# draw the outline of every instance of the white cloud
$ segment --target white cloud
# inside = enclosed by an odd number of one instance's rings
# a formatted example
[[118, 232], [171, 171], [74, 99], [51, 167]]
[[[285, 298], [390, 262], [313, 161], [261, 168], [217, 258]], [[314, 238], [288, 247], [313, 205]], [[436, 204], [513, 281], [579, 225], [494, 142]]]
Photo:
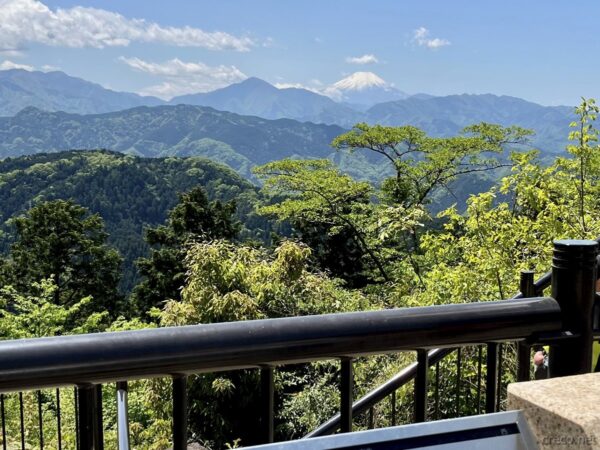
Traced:
[[60, 70], [60, 68], [56, 66], [45, 64], [46, 65], [42, 65], [41, 69], [45, 72], [58, 71]]
[[0, 65], [0, 70], [21, 69], [29, 71], [34, 71], [35, 69], [33, 66], [24, 64], [15, 63], [9, 60], [4, 60]]
[[212, 50], [227, 50], [246, 51], [256, 44], [249, 37], [237, 37], [224, 32], [206, 32], [199, 28], [162, 26], [154, 22], [149, 22], [143, 19], [129, 19], [117, 13], [105, 10], [78, 6], [66, 9], [60, 8], [52, 10], [38, 0], [0, 0], [0, 51], [18, 51], [29, 43], [38, 43], [43, 45], [78, 48], [87, 47], [99, 48], [119, 46], [127, 46], [132, 42], [152, 42], [184, 47], [200, 47]]
[[21, 50], [6, 48], [1, 48], [0, 46], [0, 55], [4, 56], [5, 57], [20, 57], [24, 56], [24, 54]]
[[347, 57], [346, 60], [347, 63], [363, 65], [370, 64], [374, 64], [379, 62], [378, 58], [375, 55], [371, 54], [367, 54], [357, 57]]
[[215, 66], [209, 66], [201, 62], [185, 62], [175, 58], [162, 63], [148, 62], [135, 57], [131, 58], [122, 57], [118, 58], [134, 70], [163, 78], [162, 83], [145, 88], [140, 93], [144, 95], [152, 95], [167, 99], [180, 95], [214, 90], [245, 79], [247, 76], [236, 67], [223, 65]]
[[[291, 88], [302, 89], [310, 91], [318, 94], [322, 94], [322, 93], [318, 87], [314, 86], [307, 85], [300, 83], [275, 83], [274, 86], [279, 89], [286, 89]], [[313, 81], [312, 79], [311, 82]]]
[[417, 42], [417, 45], [426, 47], [430, 49], [437, 49], [452, 44], [448, 40], [440, 38], [430, 38], [430, 33], [428, 29], [424, 27], [420, 27], [413, 31], [413, 42]]

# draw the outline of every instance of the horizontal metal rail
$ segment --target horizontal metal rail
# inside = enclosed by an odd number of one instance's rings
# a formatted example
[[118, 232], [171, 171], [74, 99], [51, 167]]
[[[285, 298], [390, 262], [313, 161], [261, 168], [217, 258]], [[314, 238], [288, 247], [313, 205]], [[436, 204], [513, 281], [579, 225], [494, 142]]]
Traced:
[[[356, 416], [367, 411], [376, 404], [396, 391], [398, 387], [404, 385], [415, 378], [417, 371], [418, 363], [414, 362], [406, 367], [386, 382], [374, 389], [358, 400], [352, 406], [352, 413]], [[330, 419], [311, 432], [304, 436], [304, 438], [309, 438], [328, 435], [336, 432], [340, 424], [340, 414], [338, 413]], [[430, 351], [428, 361], [431, 366], [436, 364], [454, 351], [454, 348], [439, 348]]]
[[[357, 416], [367, 411], [400, 388], [413, 380], [417, 375], [418, 362], [414, 362], [403, 369], [387, 381], [369, 392], [352, 404], [352, 415]], [[310, 438], [332, 434], [338, 430], [340, 425], [340, 414], [338, 413], [309, 433], [304, 436], [304, 438]], [[428, 356], [430, 366], [434, 365], [442, 360], [455, 351], [455, 348], [436, 348], [429, 351]], [[548, 271], [533, 283], [533, 289], [536, 295], [542, 295], [544, 290], [550, 287], [552, 271]], [[521, 292], [519, 292], [510, 299], [522, 299], [526, 296]]]
[[[396, 390], [415, 379], [417, 373], [418, 361], [409, 365], [387, 381], [369, 392], [352, 404], [352, 415], [358, 415], [369, 410], [387, 397], [394, 394]], [[531, 287], [527, 292], [523, 292], [523, 285], [520, 291], [510, 299], [521, 299], [532, 296], [542, 296], [544, 290], [550, 287], [552, 280], [552, 272], [550, 269], [534, 282], [530, 281]], [[340, 427], [340, 414], [338, 413], [327, 421], [322, 424], [317, 428], [303, 437], [305, 438], [323, 436], [334, 433]], [[429, 351], [428, 355], [429, 365], [434, 365], [442, 360], [452, 353], [456, 349], [450, 348], [437, 348]], [[527, 365], [525, 366], [528, 373], [529, 365], [529, 346], [525, 345], [527, 353]], [[594, 334], [594, 339], [600, 339], [600, 330]], [[553, 335], [551, 340], [555, 341], [557, 336]], [[595, 240], [600, 244], [600, 236]], [[395, 420], [395, 414], [393, 414], [392, 422]], [[600, 266], [600, 255], [597, 259]], [[600, 270], [598, 273], [598, 279], [600, 279]], [[530, 272], [530, 276], [533, 277], [533, 272]]]
[[537, 298], [347, 313], [201, 325], [6, 341], [0, 342], [0, 392], [5, 392], [71, 385], [112, 382], [159, 376], [228, 370], [311, 361], [322, 359], [378, 354], [432, 347], [449, 347], [495, 341], [530, 339], [538, 333], [561, 330], [561, 310], [554, 298]]

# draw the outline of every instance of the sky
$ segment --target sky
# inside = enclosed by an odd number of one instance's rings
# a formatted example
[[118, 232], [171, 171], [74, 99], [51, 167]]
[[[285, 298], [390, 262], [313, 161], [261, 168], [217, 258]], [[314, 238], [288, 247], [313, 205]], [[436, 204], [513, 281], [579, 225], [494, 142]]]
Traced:
[[593, 0], [564, 2], [504, 0], [500, 2], [451, 1], [349, 0], [221, 0], [217, 1], [191, 0], [152, 1], [148, 0], [0, 0], [0, 69], [59, 70], [115, 90], [128, 91], [165, 98], [190, 93], [211, 91], [254, 75], [280, 87], [296, 86], [324, 93], [329, 85], [357, 71], [373, 72], [398, 89], [410, 94], [425, 93], [436, 95], [492, 93], [519, 97], [545, 105], [576, 105], [582, 96], [600, 98], [600, 46], [600, 2]]

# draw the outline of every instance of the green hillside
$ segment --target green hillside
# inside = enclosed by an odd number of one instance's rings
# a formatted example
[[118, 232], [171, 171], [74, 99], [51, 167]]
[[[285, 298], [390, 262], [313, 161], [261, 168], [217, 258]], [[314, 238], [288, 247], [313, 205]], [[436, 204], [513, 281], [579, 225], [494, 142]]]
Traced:
[[206, 107], [179, 105], [175, 106], [141, 107], [112, 113], [93, 115], [81, 115], [58, 112], [45, 112], [35, 108], [27, 108], [15, 116], [0, 118], [0, 158], [43, 152], [51, 152], [75, 149], [95, 149], [102, 148], [134, 155], [150, 157], [185, 156], [203, 156], [226, 164], [245, 176], [249, 176], [251, 166], [286, 157], [321, 158], [335, 153], [329, 145], [332, 139], [344, 131], [341, 127], [303, 123], [287, 119], [271, 120], [219, 111]]
[[[235, 199], [238, 205], [237, 216], [244, 225], [242, 236], [262, 238], [268, 234], [268, 225], [265, 220], [254, 215], [253, 208], [257, 195], [254, 187], [228, 168], [203, 158], [143, 158], [106, 151], [70, 151], [50, 154], [42, 154], [6, 159], [0, 162], [0, 227], [7, 232], [10, 228], [6, 221], [41, 201], [57, 199], [71, 199], [101, 216], [110, 235], [109, 242], [119, 250], [124, 258], [122, 288], [129, 291], [137, 279], [134, 261], [149, 250], [143, 239], [144, 226], [163, 224], [168, 212], [177, 202], [177, 194], [198, 185], [203, 187], [210, 198], [227, 201]], [[0, 234], [2, 247], [5, 251], [9, 243], [8, 234]]]

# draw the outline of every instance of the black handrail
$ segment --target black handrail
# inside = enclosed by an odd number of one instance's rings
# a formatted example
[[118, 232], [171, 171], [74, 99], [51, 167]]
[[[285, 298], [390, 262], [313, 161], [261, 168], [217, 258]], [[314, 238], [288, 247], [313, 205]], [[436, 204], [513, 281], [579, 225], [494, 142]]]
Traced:
[[[380, 385], [352, 404], [352, 413], [354, 417], [367, 411], [376, 404], [393, 393], [400, 387], [416, 378], [418, 363], [416, 362], [410, 364], [395, 375], [386, 382]], [[338, 413], [327, 421], [311, 432], [304, 436], [304, 438], [310, 438], [332, 434], [339, 428], [340, 420], [340, 414]], [[439, 348], [429, 351], [429, 364], [433, 365], [437, 363], [453, 352], [455, 348]]]
[[0, 342], [0, 392], [35, 389], [65, 385], [82, 385], [167, 375], [219, 371], [317, 360], [338, 357], [346, 357], [424, 348], [464, 345], [494, 341], [511, 341], [529, 338], [538, 333], [560, 330], [561, 314], [557, 301], [550, 298], [533, 298], [524, 300], [511, 300], [310, 316], [116, 332], [16, 340]]
[[[353, 403], [352, 408], [352, 414], [356, 416], [369, 410], [384, 399], [414, 379], [417, 373], [418, 362], [413, 362], [387, 381], [375, 388]], [[303, 437], [308, 438], [323, 436], [334, 433], [340, 427], [340, 412]], [[529, 281], [533, 295], [542, 296], [544, 290], [550, 287], [552, 280], [552, 270], [545, 273], [533, 283]], [[434, 365], [455, 351], [455, 348], [437, 348], [429, 351], [428, 355], [429, 359], [429, 365]], [[532, 296], [519, 291], [510, 299], [521, 299]], [[600, 244], [600, 236], [595, 240]], [[600, 266], [600, 256], [597, 259]], [[600, 279], [600, 270], [598, 273], [598, 279]]]
[[[352, 408], [353, 417], [359, 415], [367, 411], [381, 401], [386, 398], [398, 389], [415, 379], [417, 372], [418, 362], [413, 362], [387, 381], [375, 388], [353, 403]], [[308, 438], [323, 436], [334, 433], [340, 427], [340, 413], [338, 413], [309, 433], [303, 437]], [[429, 351], [429, 364], [434, 365], [442, 360], [455, 351], [455, 348], [436, 348]], [[544, 290], [550, 287], [552, 272], [548, 271], [533, 283], [533, 289], [536, 295], [542, 295]], [[510, 299], [521, 299], [526, 297], [522, 292], [519, 292]], [[596, 240], [600, 243], [600, 237]]]

